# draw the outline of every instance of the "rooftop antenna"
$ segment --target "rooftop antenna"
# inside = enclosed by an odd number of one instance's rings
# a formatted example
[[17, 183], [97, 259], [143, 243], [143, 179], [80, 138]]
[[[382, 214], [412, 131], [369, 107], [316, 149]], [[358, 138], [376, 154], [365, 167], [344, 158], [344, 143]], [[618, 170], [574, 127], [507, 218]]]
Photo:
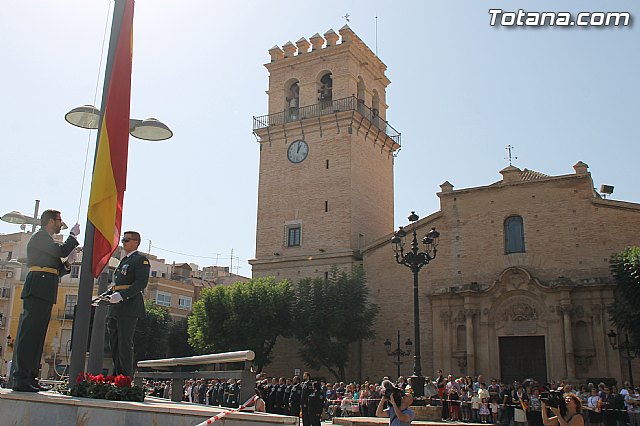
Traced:
[[378, 54], [378, 17], [376, 14], [375, 19], [375, 51], [376, 57]]
[[515, 147], [509, 144], [505, 149], [508, 151], [508, 157], [503, 158], [509, 160], [509, 166], [512, 166], [512, 160], [517, 159], [519, 157], [511, 155], [514, 153], [512, 151], [514, 148]]
[[343, 16], [342, 16], [348, 24], [349, 21], [350, 23], [350, 18], [349, 20], [350, 15], [347, 13]]

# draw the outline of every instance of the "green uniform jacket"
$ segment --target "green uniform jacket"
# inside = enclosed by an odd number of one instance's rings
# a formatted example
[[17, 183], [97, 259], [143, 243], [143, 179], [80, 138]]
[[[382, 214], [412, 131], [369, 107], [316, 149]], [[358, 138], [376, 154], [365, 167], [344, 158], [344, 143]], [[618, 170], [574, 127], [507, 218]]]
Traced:
[[121, 290], [115, 290], [123, 296], [123, 301], [109, 306], [107, 317], [135, 317], [139, 318], [143, 316], [145, 312], [143, 297], [142, 293], [147, 286], [150, 272], [150, 264], [148, 259], [137, 251], [122, 259], [114, 273], [113, 284], [116, 286], [128, 285], [128, 288]]
[[44, 300], [52, 304], [56, 303], [59, 280], [59, 277], [67, 273], [61, 258], [67, 257], [78, 244], [77, 240], [71, 236], [62, 244], [55, 242], [52, 237], [45, 229], [42, 228], [32, 236], [27, 245], [27, 267], [37, 266], [53, 268], [59, 270], [59, 275], [45, 272], [29, 272], [26, 277], [24, 286], [21, 295], [22, 299], [29, 297], [36, 297]]

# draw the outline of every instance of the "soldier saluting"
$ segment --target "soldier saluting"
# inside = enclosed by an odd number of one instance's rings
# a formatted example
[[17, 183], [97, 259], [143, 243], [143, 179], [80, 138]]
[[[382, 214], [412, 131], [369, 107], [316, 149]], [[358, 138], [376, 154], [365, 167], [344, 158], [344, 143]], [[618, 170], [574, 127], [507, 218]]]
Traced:
[[107, 327], [114, 368], [114, 375], [124, 374], [122, 375], [133, 377], [134, 371], [134, 336], [137, 320], [144, 315], [145, 311], [142, 293], [148, 284], [150, 265], [149, 260], [137, 250], [140, 244], [141, 238], [140, 233], [133, 231], [126, 231], [122, 239], [125, 256], [116, 269], [113, 278], [114, 285], [111, 289], [114, 293], [109, 296], [110, 305], [107, 315]]

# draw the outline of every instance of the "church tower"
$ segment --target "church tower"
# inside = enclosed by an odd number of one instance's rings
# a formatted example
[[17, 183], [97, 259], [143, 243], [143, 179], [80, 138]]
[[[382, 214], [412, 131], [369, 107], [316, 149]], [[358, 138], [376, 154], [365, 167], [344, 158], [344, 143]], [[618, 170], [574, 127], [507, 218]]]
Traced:
[[390, 82], [385, 75], [386, 66], [346, 24], [337, 34], [331, 29], [322, 36], [318, 34], [269, 49], [271, 61], [265, 65], [269, 72], [268, 115], [254, 117], [253, 129], [260, 146], [260, 160], [255, 260], [250, 260], [254, 277], [274, 276], [278, 279], [289, 278], [294, 284], [303, 277], [325, 277], [332, 266], [350, 270], [353, 265], [361, 262], [360, 250], [369, 243], [393, 231], [393, 155], [400, 147], [400, 134], [386, 122], [386, 88]]

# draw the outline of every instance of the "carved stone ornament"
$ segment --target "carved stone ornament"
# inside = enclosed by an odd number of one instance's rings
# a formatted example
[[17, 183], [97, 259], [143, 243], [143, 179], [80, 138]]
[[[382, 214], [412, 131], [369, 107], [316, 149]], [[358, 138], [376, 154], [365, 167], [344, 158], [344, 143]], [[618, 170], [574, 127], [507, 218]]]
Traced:
[[502, 321], [530, 321], [538, 319], [538, 315], [535, 308], [527, 303], [521, 302], [517, 302], [505, 308], [502, 314]]

